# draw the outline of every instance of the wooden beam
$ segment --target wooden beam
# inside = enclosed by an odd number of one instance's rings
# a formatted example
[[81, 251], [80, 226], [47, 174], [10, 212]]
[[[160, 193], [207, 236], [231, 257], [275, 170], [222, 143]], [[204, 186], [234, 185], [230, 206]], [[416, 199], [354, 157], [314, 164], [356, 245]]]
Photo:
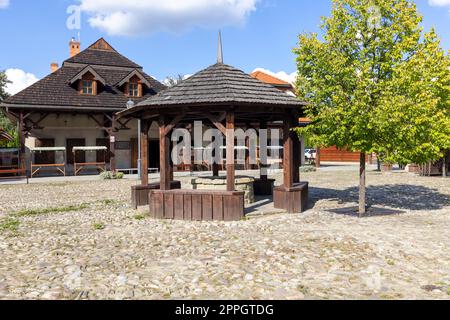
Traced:
[[40, 122], [41, 122], [46, 118], [48, 117], [49, 113], [43, 113], [45, 114], [41, 114], [40, 118], [36, 121], [33, 121], [31, 118], [27, 120], [32, 123], [31, 128], [34, 129], [43, 129], [43, 127], [39, 126]]
[[168, 137], [166, 133], [166, 117], [162, 115], [159, 118], [159, 125], [160, 147], [160, 190], [170, 190], [170, 169], [169, 150], [170, 142]]
[[25, 151], [25, 127], [24, 119], [25, 121], [24, 115], [22, 110], [19, 114], [19, 140], [20, 146], [19, 159], [20, 163], [19, 165], [20, 169], [25, 170], [26, 170]]
[[235, 121], [235, 116], [233, 111], [229, 111], [226, 115], [226, 157], [227, 179], [227, 191], [235, 191], [235, 159], [234, 155], [235, 133], [235, 129], [234, 125]]
[[283, 124], [283, 138], [284, 144], [283, 157], [284, 187], [289, 188], [293, 187], [294, 179], [293, 164], [294, 166], [293, 155], [293, 141], [292, 136], [290, 131], [291, 127], [291, 117], [285, 117]]
[[119, 120], [116, 119], [116, 122], [120, 124], [120, 128], [117, 129], [122, 130], [131, 130], [129, 129], [131, 128], [127, 127], [127, 124], [134, 118], [129, 118], [124, 122], [123, 122]]
[[140, 154], [141, 162], [141, 183], [143, 186], [147, 186], [149, 181], [148, 176], [149, 161], [148, 156], [148, 133], [150, 126], [150, 121], [144, 120], [142, 120], [141, 125], [141, 133], [140, 131], [141, 139], [141, 156]]
[[222, 113], [218, 116], [213, 116], [211, 113], [207, 112], [206, 111], [205, 115], [213, 124], [214, 126], [222, 132], [222, 134], [226, 135], [226, 127], [222, 125], [221, 121], [222, 122], [226, 117], [227, 115], [228, 114], [224, 112]]
[[300, 181], [300, 176], [301, 156], [301, 143], [297, 133], [295, 131], [291, 131], [291, 134], [293, 142], [293, 182], [295, 183], [299, 183]]
[[260, 129], [265, 131], [264, 135], [260, 130], [259, 141], [260, 149], [259, 147], [260, 168], [260, 179], [262, 180], [266, 180], [268, 179], [267, 168], [267, 144], [268, 140], [267, 127], [267, 122], [261, 120], [260, 125]]
[[183, 112], [174, 118], [169, 124], [165, 126], [164, 132], [164, 136], [167, 136], [176, 126], [184, 117], [185, 116], [185, 112], [183, 110]]

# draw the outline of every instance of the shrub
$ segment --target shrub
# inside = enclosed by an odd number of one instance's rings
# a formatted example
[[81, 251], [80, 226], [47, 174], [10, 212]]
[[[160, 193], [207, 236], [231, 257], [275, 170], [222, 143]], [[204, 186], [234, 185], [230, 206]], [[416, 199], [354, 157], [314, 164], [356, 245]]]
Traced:
[[300, 172], [305, 173], [311, 172], [315, 172], [317, 171], [316, 167], [312, 166], [303, 166], [300, 168]]
[[102, 173], [101, 173], [100, 177], [105, 180], [117, 180], [122, 179], [124, 178], [124, 174], [121, 172], [116, 172], [106, 171]]

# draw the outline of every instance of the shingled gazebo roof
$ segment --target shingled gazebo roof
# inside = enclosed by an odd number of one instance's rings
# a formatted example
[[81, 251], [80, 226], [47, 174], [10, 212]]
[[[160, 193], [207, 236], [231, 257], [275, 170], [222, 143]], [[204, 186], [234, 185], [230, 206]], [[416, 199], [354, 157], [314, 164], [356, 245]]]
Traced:
[[303, 106], [306, 104], [294, 97], [290, 96], [271, 85], [262, 82], [254, 78], [242, 71], [231, 66], [221, 63], [217, 63], [201, 71], [177, 85], [162, 91], [158, 94], [145, 100], [133, 108], [120, 112], [119, 116], [125, 116], [146, 109], [168, 107], [210, 106], [214, 105], [241, 106], [297, 107]]

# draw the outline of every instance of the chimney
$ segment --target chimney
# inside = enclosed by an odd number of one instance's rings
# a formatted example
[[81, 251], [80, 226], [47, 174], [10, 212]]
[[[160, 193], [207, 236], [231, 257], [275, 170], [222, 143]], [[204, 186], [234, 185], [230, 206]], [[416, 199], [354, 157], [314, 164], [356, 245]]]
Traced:
[[51, 72], [53, 73], [58, 70], [59, 66], [58, 63], [53, 62], [52, 64], [51, 62]]
[[69, 44], [70, 50], [70, 57], [72, 57], [80, 53], [80, 42], [75, 40], [76, 39], [72, 37], [72, 38]]

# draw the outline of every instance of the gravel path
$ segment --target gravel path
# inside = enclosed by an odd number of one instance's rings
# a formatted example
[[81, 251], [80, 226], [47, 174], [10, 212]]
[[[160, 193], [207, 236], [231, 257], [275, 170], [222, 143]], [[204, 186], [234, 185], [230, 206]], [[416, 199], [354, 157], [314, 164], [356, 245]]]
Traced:
[[99, 181], [47, 184], [0, 186], [0, 299], [166, 299], [170, 298], [227, 299], [450, 299], [450, 180], [441, 178], [423, 178], [404, 173], [387, 174], [369, 173], [368, 178], [368, 194], [372, 208], [370, 217], [360, 219], [355, 217], [353, 209], [357, 204], [357, 172], [323, 172], [302, 174], [311, 183], [311, 209], [302, 215], [280, 214], [229, 223], [206, 223], [153, 220], [145, 216], [145, 211], [137, 212], [129, 207], [130, 187], [135, 181]]

